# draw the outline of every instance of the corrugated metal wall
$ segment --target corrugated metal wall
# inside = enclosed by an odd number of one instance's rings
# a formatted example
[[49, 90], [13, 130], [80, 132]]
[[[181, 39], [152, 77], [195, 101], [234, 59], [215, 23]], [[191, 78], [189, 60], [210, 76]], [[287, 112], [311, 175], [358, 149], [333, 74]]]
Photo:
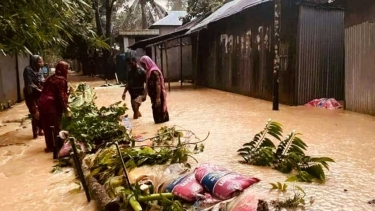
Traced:
[[[158, 66], [162, 69], [165, 79], [165, 81], [179, 81], [181, 78], [181, 56], [180, 39], [179, 38], [166, 42], [166, 44], [168, 55], [168, 74], [167, 71], [167, 64], [165, 51], [163, 48], [163, 67], [161, 67], [161, 55], [159, 47], [157, 53], [157, 57], [156, 61]], [[183, 80], [193, 80], [193, 63], [192, 54], [191, 37], [183, 37], [182, 40], [182, 74]], [[153, 58], [155, 54], [154, 49], [152, 50]]]
[[272, 100], [272, 79], [273, 57], [272, 44], [271, 44], [273, 17], [273, 2], [259, 5], [244, 12], [215, 23], [206, 30], [200, 32], [198, 76], [198, 84], [206, 86], [268, 100]]
[[345, 55], [346, 62], [345, 89], [346, 109], [357, 112], [375, 115], [375, 96], [374, 92], [375, 88], [375, 23], [365, 22], [364, 23], [352, 26], [345, 30], [346, 56]]
[[296, 46], [297, 42], [298, 26], [298, 7], [295, 0], [282, 0], [281, 9], [281, 20], [280, 27], [281, 25], [280, 38], [280, 48], [279, 52], [280, 58], [279, 85], [279, 95], [280, 103], [291, 105], [296, 105], [296, 77], [297, 67], [296, 62], [297, 48]]
[[[0, 55], [0, 103], [6, 103], [10, 100], [11, 100], [16, 103], [18, 97], [17, 92], [17, 75], [15, 70], [16, 68], [16, 58], [13, 56], [9, 56], [11, 55], [6, 56]], [[24, 86], [23, 71], [25, 67], [29, 65], [29, 61], [28, 57], [22, 56], [18, 56], [18, 68], [19, 74], [20, 86], [19, 91], [20, 89], [21, 98], [23, 98], [23, 90]]]
[[344, 11], [320, 8], [309, 7], [301, 4], [299, 12], [298, 41], [297, 54], [298, 58], [297, 81], [297, 105], [304, 104], [315, 98], [335, 98], [338, 100], [344, 100]]

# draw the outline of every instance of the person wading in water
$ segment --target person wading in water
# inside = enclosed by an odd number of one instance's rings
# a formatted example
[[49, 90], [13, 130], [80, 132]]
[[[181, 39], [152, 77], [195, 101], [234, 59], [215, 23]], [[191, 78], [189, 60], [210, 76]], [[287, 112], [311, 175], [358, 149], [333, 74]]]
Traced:
[[42, 126], [40, 120], [38, 107], [37, 103], [40, 97], [42, 91], [44, 80], [43, 73], [41, 72], [41, 68], [44, 64], [42, 57], [38, 55], [32, 55], [30, 58], [30, 65], [24, 69], [23, 75], [24, 79], [25, 86], [24, 91], [25, 101], [30, 113], [32, 120], [32, 127], [33, 137], [35, 140], [38, 136], [43, 136]]
[[137, 59], [135, 57], [127, 58], [127, 62], [130, 68], [130, 70], [128, 74], [128, 82], [123, 93], [122, 98], [124, 101], [126, 97], [126, 93], [128, 90], [131, 97], [131, 103], [134, 114], [132, 118], [137, 119], [142, 116], [139, 110], [140, 107], [142, 102], [146, 100], [145, 95], [145, 90], [144, 86], [146, 81], [146, 74], [145, 70], [140, 67], [137, 63]]
[[147, 76], [146, 85], [146, 90], [151, 100], [153, 113], [154, 122], [157, 124], [167, 122], [169, 121], [169, 115], [167, 107], [167, 102], [166, 97], [167, 95], [164, 83], [164, 78], [162, 73], [155, 63], [153, 62], [151, 58], [147, 56], [143, 56], [140, 60], [140, 63], [143, 68], [145, 68]]
[[[66, 117], [70, 117], [70, 113], [68, 110], [68, 83], [67, 81], [69, 64], [64, 61], [60, 61], [56, 67], [55, 74], [50, 76], [46, 79], [40, 99], [39, 98], [40, 117], [45, 135], [45, 139], [46, 147], [45, 152], [52, 152], [54, 146], [52, 134], [56, 136], [60, 132], [63, 113], [66, 113]], [[51, 126], [54, 126], [54, 133], [52, 133]], [[62, 143], [57, 144], [62, 146]]]

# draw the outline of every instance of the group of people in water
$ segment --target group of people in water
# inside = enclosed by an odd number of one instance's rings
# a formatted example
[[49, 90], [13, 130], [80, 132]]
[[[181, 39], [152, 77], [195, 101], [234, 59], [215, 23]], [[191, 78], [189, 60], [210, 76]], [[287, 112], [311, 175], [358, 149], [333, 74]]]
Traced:
[[[70, 114], [68, 107], [69, 90], [68, 85], [68, 75], [69, 65], [66, 61], [61, 61], [56, 65], [54, 74], [45, 79], [41, 70], [44, 64], [42, 56], [37, 55], [30, 56], [30, 65], [24, 69], [23, 73], [25, 85], [24, 91], [25, 101], [30, 113], [32, 120], [32, 128], [33, 138], [35, 139], [39, 136], [44, 136], [46, 145], [45, 152], [53, 152], [53, 136], [58, 134], [61, 129], [61, 122], [64, 112], [69, 118]], [[147, 94], [151, 100], [154, 122], [157, 124], [169, 121], [169, 116], [167, 108], [166, 93], [163, 74], [153, 60], [147, 56], [142, 56], [139, 61], [134, 57], [128, 58], [127, 62], [130, 68], [128, 75], [128, 81], [125, 87], [122, 97], [125, 101], [127, 91], [130, 95], [132, 108], [134, 113], [133, 118], [137, 119], [142, 116], [139, 110], [142, 103], [146, 100]]]

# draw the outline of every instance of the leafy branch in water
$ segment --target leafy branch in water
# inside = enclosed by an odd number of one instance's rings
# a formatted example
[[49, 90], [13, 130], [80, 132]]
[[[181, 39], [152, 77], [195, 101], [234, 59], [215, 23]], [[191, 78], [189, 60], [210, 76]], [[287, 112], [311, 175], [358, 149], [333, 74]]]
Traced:
[[248, 143], [244, 144], [242, 149], [238, 150], [240, 155], [244, 158], [245, 162], [251, 164], [259, 166], [269, 166], [273, 163], [274, 159], [273, 150], [275, 147], [274, 143], [271, 140], [267, 135], [275, 138], [281, 140], [280, 138], [282, 133], [282, 128], [280, 124], [276, 122], [268, 121], [263, 130], [259, 133], [254, 136], [253, 140]]
[[107, 107], [97, 108], [94, 102], [95, 95], [92, 89], [87, 85], [83, 83], [78, 85], [75, 90], [71, 91], [69, 99], [69, 107], [71, 111], [71, 118], [64, 116], [62, 123], [62, 128], [69, 132], [69, 136], [76, 138], [77, 141], [85, 144], [88, 152], [96, 151], [97, 146], [104, 144], [109, 141], [123, 141], [127, 136], [126, 129], [119, 124], [120, 119], [125, 113], [127, 109], [126, 104], [120, 106], [121, 102], [118, 102]]
[[[184, 210], [181, 203], [177, 200], [173, 200], [173, 194], [169, 193], [155, 193], [151, 183], [146, 189], [141, 187], [136, 183], [129, 187], [124, 179], [124, 171], [121, 160], [118, 154], [117, 148], [113, 145], [99, 150], [90, 158], [91, 162], [89, 162], [90, 176], [94, 177], [100, 184], [104, 186], [109, 196], [113, 200], [120, 197], [124, 203], [125, 207], [129, 206], [136, 210], [142, 210], [142, 205], [155, 206], [160, 210], [180, 211]], [[120, 151], [125, 163], [125, 168], [129, 171], [137, 167], [149, 165], [160, 165], [178, 163], [182, 163], [189, 167], [188, 160], [192, 153], [198, 153], [190, 148], [197, 148], [197, 144], [200, 144], [208, 138], [201, 140], [194, 135], [191, 131], [179, 130], [175, 127], [168, 128], [164, 127], [158, 131], [157, 135], [151, 139], [163, 140], [162, 142], [156, 143], [152, 146], [133, 147], [121, 146]], [[150, 201], [158, 201], [157, 205], [147, 203]], [[169, 134], [164, 137], [158, 138], [163, 134]]]
[[[154, 146], [130, 147], [121, 147], [120, 151], [124, 159], [125, 165], [128, 170], [147, 165], [158, 165], [178, 163], [183, 163], [188, 165], [188, 158], [196, 159], [191, 155], [203, 151], [203, 147], [198, 147], [198, 143], [203, 146], [201, 142], [205, 141], [208, 138], [201, 140], [194, 135], [194, 140], [197, 142], [191, 142], [192, 136], [188, 134], [194, 134], [190, 131], [184, 131], [178, 130], [174, 127], [168, 128], [164, 127], [158, 131], [158, 135], [162, 131], [169, 134], [173, 132], [174, 133], [179, 134], [178, 141], [174, 142], [169, 139], [164, 139], [165, 145], [154, 144]], [[102, 184], [111, 177], [123, 175], [123, 171], [121, 161], [114, 145], [112, 145], [98, 151], [95, 156], [91, 170], [91, 176], [93, 176]], [[171, 138], [176, 138], [174, 137], [168, 136]]]
[[[287, 181], [292, 181], [311, 182], [315, 180], [321, 182], [325, 182], [325, 177], [324, 168], [329, 170], [328, 162], [334, 162], [333, 159], [326, 157], [320, 157], [316, 158], [304, 155], [308, 146], [299, 137], [301, 134], [294, 131], [283, 139], [281, 139], [283, 130], [281, 124], [273, 121], [269, 120], [262, 131], [254, 136], [253, 140], [244, 144], [242, 148], [237, 151], [243, 157], [244, 161], [243, 163], [259, 166], [269, 166], [283, 173], [289, 173], [296, 171], [296, 175], [290, 177]], [[279, 142], [277, 148], [271, 139], [271, 138]]]
[[[297, 186], [293, 185], [293, 190], [294, 194], [293, 197], [289, 197], [282, 200], [279, 200], [281, 199], [271, 201], [271, 205], [275, 208], [276, 211], [279, 211], [285, 209], [295, 209], [299, 208], [304, 209], [304, 208], [306, 204], [306, 198], [305, 200], [306, 195], [305, 191], [299, 186]], [[285, 183], [283, 184], [279, 182], [277, 183], [270, 183], [271, 187], [272, 186], [271, 190], [277, 190], [280, 192], [286, 193], [288, 190], [287, 191], [288, 185]], [[312, 197], [311, 197], [310, 201], [310, 205], [314, 203], [314, 201]]]
[[[111, 178], [105, 185], [108, 194], [112, 200], [116, 200], [117, 197], [121, 198], [122, 204], [122, 208], [126, 208], [131, 207], [135, 211], [139, 211], [144, 210], [143, 207], [147, 206], [147, 207], [151, 206], [155, 208], [150, 210], [183, 211], [184, 209], [180, 201], [174, 199], [174, 195], [171, 193], [150, 193], [150, 188], [153, 186], [144, 185], [147, 187], [143, 187], [137, 183], [129, 187], [125, 184], [124, 176], [120, 176], [115, 178]], [[159, 204], [152, 203], [151, 202], [156, 200]]]

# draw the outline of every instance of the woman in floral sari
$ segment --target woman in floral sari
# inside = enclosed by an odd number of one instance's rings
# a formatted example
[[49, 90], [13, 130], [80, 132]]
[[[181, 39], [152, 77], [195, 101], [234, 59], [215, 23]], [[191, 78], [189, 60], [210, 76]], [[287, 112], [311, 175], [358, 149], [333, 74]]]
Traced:
[[166, 93], [163, 75], [159, 68], [157, 66], [152, 60], [149, 56], [143, 56], [140, 60], [141, 65], [146, 71], [147, 78], [146, 81], [146, 90], [151, 100], [153, 113], [154, 122], [157, 124], [162, 123], [169, 121], [169, 116], [167, 108]]
[[54, 132], [55, 137], [60, 131], [62, 117], [63, 113], [68, 111], [68, 84], [67, 79], [69, 64], [61, 60], [56, 67], [55, 74], [47, 78], [44, 84], [43, 90], [39, 101], [40, 119], [41, 119], [44, 132], [46, 147], [45, 152], [52, 152], [54, 147], [51, 126], [54, 126]]

